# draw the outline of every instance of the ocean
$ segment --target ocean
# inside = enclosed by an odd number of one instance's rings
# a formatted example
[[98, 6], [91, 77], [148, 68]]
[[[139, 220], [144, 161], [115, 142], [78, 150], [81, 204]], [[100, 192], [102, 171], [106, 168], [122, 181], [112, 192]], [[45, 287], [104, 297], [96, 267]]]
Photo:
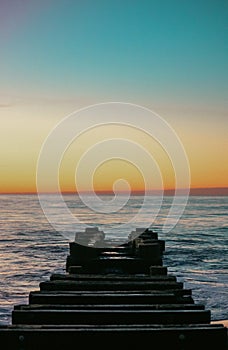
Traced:
[[[228, 240], [228, 197], [207, 197], [191, 196], [180, 219], [170, 232], [164, 232], [163, 227], [168, 210], [172, 202], [172, 197], [163, 197], [162, 205], [157, 216], [150, 227], [158, 232], [159, 239], [164, 239], [166, 243], [166, 250], [163, 257], [163, 265], [168, 266], [168, 272], [175, 275], [179, 281], [184, 282], [184, 287], [192, 289], [193, 297], [196, 303], [203, 303], [211, 312], [212, 320], [228, 319], [228, 300], [227, 296], [228, 274], [228, 262], [227, 258]], [[69, 244], [71, 237], [64, 235], [54, 229], [45, 216], [40, 205], [37, 195], [0, 195], [0, 292], [0, 324], [11, 324], [11, 312], [15, 304], [28, 303], [28, 296], [30, 291], [39, 289], [39, 282], [49, 279], [51, 273], [64, 273]], [[69, 194], [64, 196], [65, 201], [73, 214], [77, 216], [80, 220], [88, 225], [98, 226], [102, 230], [112, 236], [112, 228], [119, 225], [121, 229], [115, 231], [115, 238], [127, 237], [131, 230], [131, 225], [123, 225], [138, 211], [143, 199], [139, 196], [132, 196], [123, 209], [113, 213], [102, 214], [93, 212], [82, 205], [78, 196]], [[139, 227], [147, 225], [152, 220], [149, 210], [138, 223]], [[108, 206], [112, 196], [100, 196]], [[54, 207], [55, 212], [58, 217], [58, 207]], [[54, 200], [50, 194], [50, 203]], [[75, 227], [75, 232], [80, 228]]]

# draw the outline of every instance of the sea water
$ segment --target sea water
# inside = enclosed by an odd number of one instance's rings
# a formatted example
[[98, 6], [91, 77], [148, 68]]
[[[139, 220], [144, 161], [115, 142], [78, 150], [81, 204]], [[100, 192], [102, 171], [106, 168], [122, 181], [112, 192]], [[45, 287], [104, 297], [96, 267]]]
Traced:
[[[168, 266], [168, 272], [175, 275], [178, 281], [183, 282], [186, 289], [191, 288], [195, 303], [203, 303], [207, 309], [211, 309], [211, 316], [212, 320], [228, 319], [228, 299], [227, 294], [228, 276], [227, 272], [228, 263], [227, 259], [228, 241], [228, 197], [206, 197], [191, 196], [180, 219], [169, 232], [164, 232], [164, 223], [173, 199], [167, 196], [163, 198], [162, 205], [150, 227], [158, 232], [159, 239], [166, 240], [166, 250], [163, 257], [163, 265]], [[69, 252], [69, 243], [71, 236], [63, 235], [50, 224], [43, 212], [37, 195], [14, 195], [0, 195], [0, 324], [11, 324], [11, 312], [15, 304], [28, 303], [29, 292], [33, 290], [39, 290], [39, 283], [50, 278], [51, 273], [65, 273], [66, 259]], [[131, 224], [122, 225], [135, 217], [144, 200], [142, 196], [132, 196], [123, 209], [105, 214], [97, 213], [84, 206], [77, 195], [64, 195], [65, 204], [70, 208], [72, 214], [82, 223], [92, 226], [97, 226], [111, 237], [113, 228], [120, 228], [114, 231], [117, 238], [127, 237], [131, 230]], [[151, 213], [148, 207], [148, 212], [144, 212], [140, 222], [139, 217], [137, 223], [139, 227], [149, 225], [151, 221]], [[112, 196], [100, 196], [107, 206], [111, 204]], [[58, 217], [58, 208], [51, 194], [49, 198]], [[81, 227], [75, 226], [75, 232]]]

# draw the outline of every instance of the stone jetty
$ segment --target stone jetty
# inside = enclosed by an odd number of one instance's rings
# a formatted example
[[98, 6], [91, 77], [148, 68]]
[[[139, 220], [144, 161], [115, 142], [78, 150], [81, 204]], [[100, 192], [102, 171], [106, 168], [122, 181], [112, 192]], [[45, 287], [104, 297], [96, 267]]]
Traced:
[[204, 305], [195, 303], [190, 289], [185, 289], [184, 284], [178, 281], [175, 275], [169, 274], [167, 266], [163, 266], [163, 254], [165, 250], [165, 242], [159, 238], [157, 233], [152, 230], [139, 228], [129, 234], [129, 240], [123, 244], [117, 244], [113, 241], [106, 241], [104, 233], [97, 228], [90, 228], [76, 234], [75, 241], [69, 243], [69, 254], [66, 260], [66, 272], [62, 274], [50, 274], [50, 279], [46, 281], [40, 281], [39, 290], [29, 292], [28, 304], [22, 305], [15, 305], [12, 314], [12, 320], [10, 325], [0, 326], [0, 349], [5, 350], [32, 350], [53, 349], [57, 350], [78, 349], [82, 347], [87, 347], [99, 349], [106, 349], [110, 347], [133, 349], [137, 349], [142, 346], [154, 349], [172, 349], [176, 350], [209, 349], [223, 350], [227, 349], [227, 328], [220, 324], [211, 324], [211, 310], [206, 310]]

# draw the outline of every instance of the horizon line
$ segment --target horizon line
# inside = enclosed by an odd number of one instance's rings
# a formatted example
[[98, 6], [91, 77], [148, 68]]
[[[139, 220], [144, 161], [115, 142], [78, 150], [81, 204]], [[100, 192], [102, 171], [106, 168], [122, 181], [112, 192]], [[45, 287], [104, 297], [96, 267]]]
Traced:
[[[172, 195], [176, 192], [177, 195], [184, 195], [189, 189], [189, 196], [199, 195], [206, 196], [214, 195], [215, 196], [228, 196], [228, 186], [226, 187], [199, 187], [183, 188], [177, 189], [173, 188], [167, 189], [162, 190], [162, 189], [154, 189], [149, 190], [149, 194], [157, 194], [163, 192], [164, 195]], [[4, 191], [0, 193], [0, 195], [14, 195], [19, 194], [23, 195], [24, 194], [31, 195], [38, 194], [37, 191]], [[93, 191], [98, 195], [114, 195], [115, 193], [111, 190], [97, 190]], [[144, 195], [146, 191], [142, 190], [132, 190], [130, 195]], [[70, 190], [69, 191], [60, 191], [61, 194], [78, 194], [78, 192]], [[46, 191], [42, 192], [38, 192], [41, 194], [56, 194], [59, 192], [53, 191]], [[117, 191], [118, 194], [123, 195], [129, 193], [125, 191]], [[94, 192], [84, 190], [86, 191], [79, 191], [84, 194], [90, 194]]]

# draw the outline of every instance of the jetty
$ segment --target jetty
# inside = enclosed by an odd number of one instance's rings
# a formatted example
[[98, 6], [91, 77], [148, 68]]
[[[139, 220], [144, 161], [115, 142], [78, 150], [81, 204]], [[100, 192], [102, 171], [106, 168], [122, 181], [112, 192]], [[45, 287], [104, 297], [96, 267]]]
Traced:
[[157, 232], [144, 228], [139, 228], [129, 234], [129, 240], [122, 244], [105, 239], [105, 234], [97, 228], [89, 228], [82, 232], [76, 233], [75, 241], [69, 243], [69, 254], [66, 258], [65, 273], [51, 273], [49, 280], [41, 281], [38, 290], [29, 292], [27, 304], [14, 305], [11, 324], [0, 326], [0, 348], [4, 350], [33, 350], [52, 349], [59, 350], [78, 349], [82, 347], [94, 347], [98, 349], [106, 349], [110, 347], [133, 349], [137, 349], [141, 346], [160, 349], [188, 350], [192, 349], [223, 350], [227, 349], [227, 328], [222, 324], [211, 324], [211, 311], [206, 309], [204, 305], [196, 303], [193, 298], [191, 289], [186, 289], [183, 282], [178, 281], [176, 277], [168, 272], [168, 267], [163, 265], [163, 257], [165, 250], [165, 241], [160, 239]]

